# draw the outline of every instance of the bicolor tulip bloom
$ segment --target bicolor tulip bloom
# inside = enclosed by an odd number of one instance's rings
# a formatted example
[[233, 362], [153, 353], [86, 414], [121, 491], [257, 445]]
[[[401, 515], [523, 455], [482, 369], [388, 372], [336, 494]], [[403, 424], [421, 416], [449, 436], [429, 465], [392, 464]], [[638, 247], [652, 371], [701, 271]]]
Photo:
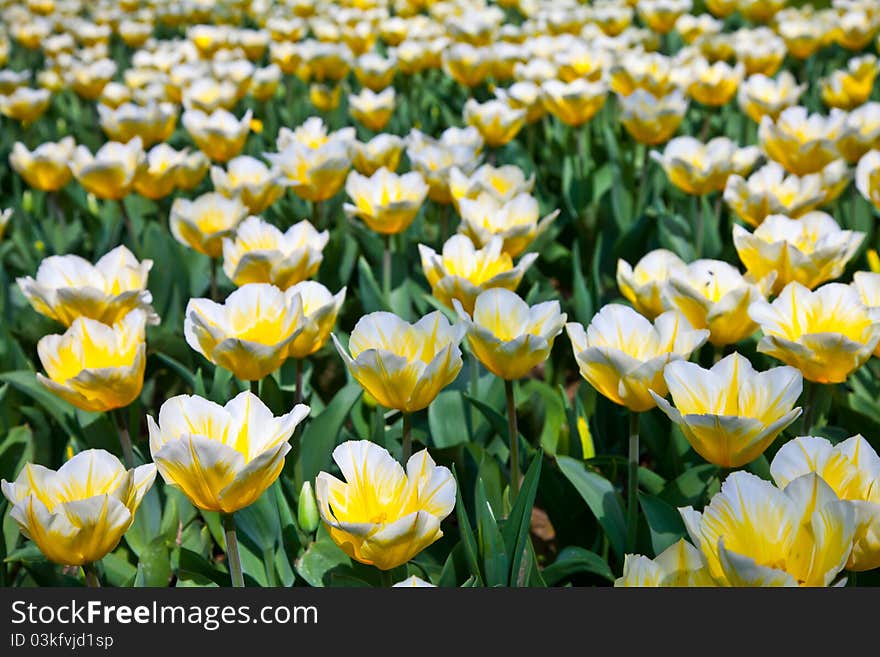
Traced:
[[334, 296], [324, 285], [314, 281], [302, 281], [289, 288], [289, 292], [300, 297], [303, 311], [302, 330], [289, 345], [288, 352], [289, 357], [302, 359], [317, 351], [328, 341], [335, 322], [346, 296], [345, 286]]
[[625, 557], [622, 576], [615, 580], [614, 587], [711, 587], [715, 585], [705, 565], [701, 552], [683, 538], [662, 551], [655, 559], [635, 554], [626, 554]]
[[247, 208], [238, 197], [228, 198], [217, 192], [208, 192], [193, 200], [177, 197], [172, 205], [169, 220], [171, 232], [177, 241], [213, 258], [219, 257], [222, 253], [224, 239], [233, 235], [236, 228], [247, 215]]
[[395, 92], [394, 87], [388, 87], [378, 94], [368, 88], [363, 88], [359, 94], [352, 94], [348, 96], [350, 114], [353, 119], [367, 128], [375, 132], [381, 131], [390, 120], [395, 108]]
[[404, 145], [404, 140], [396, 135], [382, 133], [365, 142], [355, 142], [351, 151], [352, 164], [359, 173], [365, 176], [372, 176], [378, 169], [383, 167], [391, 171], [396, 171], [399, 165]]
[[405, 231], [416, 217], [428, 193], [428, 186], [419, 172], [411, 172], [401, 175], [394, 173], [383, 167], [367, 178], [356, 172], [349, 173], [345, 186], [346, 192], [353, 202], [344, 204], [344, 210], [348, 216], [361, 218], [371, 230], [386, 235], [396, 234]]
[[796, 105], [807, 87], [806, 83], [798, 84], [797, 79], [789, 71], [783, 71], [775, 79], [761, 73], [752, 75], [739, 85], [737, 101], [741, 110], [756, 123], [760, 123], [763, 117], [767, 116], [774, 121], [779, 117], [783, 110]]
[[669, 140], [662, 154], [657, 151], [651, 151], [651, 157], [661, 165], [672, 183], [687, 194], [703, 195], [724, 189], [729, 177], [734, 174], [742, 176], [748, 174], [761, 156], [760, 150], [756, 147], [739, 148], [733, 141], [725, 137], [717, 137], [704, 144], [691, 136], [683, 136]]
[[72, 159], [76, 146], [73, 136], [67, 136], [56, 142], [44, 142], [30, 152], [22, 142], [16, 142], [9, 156], [9, 160], [12, 167], [24, 180], [31, 188], [50, 192], [59, 190], [67, 184], [72, 178], [72, 173], [68, 165]]
[[248, 110], [240, 120], [224, 109], [218, 109], [208, 115], [200, 110], [188, 110], [183, 113], [181, 120], [182, 124], [200, 150], [212, 160], [218, 162], [227, 162], [240, 153], [244, 147], [250, 128], [252, 111]]
[[760, 145], [768, 157], [779, 163], [789, 172], [801, 176], [819, 172], [828, 164], [840, 157], [836, 144], [844, 129], [846, 113], [838, 110], [833, 110], [830, 116], [826, 117], [816, 114], [809, 115], [806, 108], [799, 106], [784, 109], [775, 120], [766, 115], [761, 119], [759, 134]]
[[495, 236], [499, 236], [504, 240], [502, 250], [513, 257], [520, 255], [540, 235], [549, 227], [551, 222], [559, 215], [558, 209], [541, 218], [537, 199], [527, 193], [521, 193], [505, 201], [498, 200], [496, 196], [488, 192], [483, 192], [476, 199], [462, 198], [457, 202], [462, 219], [458, 231], [468, 236], [477, 247], [485, 247]]
[[880, 210], [880, 150], [872, 150], [866, 154], [860, 159], [856, 169], [856, 177], [855, 175], [856, 186], [861, 195], [877, 209]]
[[276, 169], [271, 169], [258, 159], [248, 156], [238, 156], [228, 162], [225, 170], [217, 166], [211, 167], [211, 179], [215, 190], [230, 198], [239, 197], [251, 214], [259, 214], [268, 208], [284, 194], [283, 175]]
[[469, 175], [456, 166], [452, 167], [449, 172], [449, 188], [453, 201], [458, 209], [461, 199], [475, 200], [481, 195], [488, 194], [501, 203], [505, 203], [522, 194], [530, 194], [534, 186], [536, 177], [534, 173], [527, 179], [522, 169], [514, 165], [503, 165], [498, 167], [488, 164], [483, 164]]
[[137, 173], [145, 164], [146, 156], [139, 136], [126, 143], [106, 142], [93, 156], [85, 146], [77, 146], [70, 162], [70, 168], [74, 177], [87, 191], [102, 199], [120, 200], [130, 192]]
[[522, 109], [514, 109], [509, 103], [496, 99], [489, 100], [481, 104], [473, 98], [469, 98], [464, 107], [463, 118], [466, 123], [476, 128], [487, 145], [493, 148], [502, 146], [513, 140], [525, 124], [526, 111]]
[[756, 227], [769, 215], [780, 214], [793, 218], [799, 217], [825, 203], [827, 194], [822, 176], [818, 174], [801, 177], [788, 174], [778, 162], [769, 162], [746, 178], [735, 174], [728, 178], [723, 195], [724, 200], [730, 209], [746, 224]]
[[665, 249], [655, 249], [639, 260], [634, 267], [622, 259], [618, 260], [616, 278], [620, 292], [635, 308], [640, 313], [652, 321], [665, 310], [662, 301], [661, 292], [672, 273], [686, 271], [687, 266], [677, 254]]

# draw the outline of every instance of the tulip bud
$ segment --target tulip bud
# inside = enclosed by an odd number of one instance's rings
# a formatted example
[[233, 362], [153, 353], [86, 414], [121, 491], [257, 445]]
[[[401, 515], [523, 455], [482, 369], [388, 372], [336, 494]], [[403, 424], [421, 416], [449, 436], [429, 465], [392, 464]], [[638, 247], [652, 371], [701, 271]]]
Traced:
[[22, 198], [22, 207], [24, 211], [28, 213], [32, 212], [33, 208], [33, 196], [30, 190], [24, 190]]
[[297, 511], [297, 518], [300, 528], [307, 533], [313, 533], [318, 529], [320, 518], [311, 482], [307, 481], [303, 483], [298, 502]]
[[87, 206], [89, 210], [94, 216], [98, 216], [100, 211], [98, 204], [97, 199], [94, 194], [90, 193], [87, 196]]

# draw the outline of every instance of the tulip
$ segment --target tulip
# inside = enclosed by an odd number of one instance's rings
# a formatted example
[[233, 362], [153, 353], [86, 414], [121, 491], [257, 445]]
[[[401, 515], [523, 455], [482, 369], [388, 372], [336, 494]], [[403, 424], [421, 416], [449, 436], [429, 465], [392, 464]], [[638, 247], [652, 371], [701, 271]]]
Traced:
[[793, 218], [797, 218], [823, 204], [826, 198], [826, 192], [821, 175], [817, 174], [800, 177], [793, 175], [788, 175], [778, 162], [769, 162], [746, 178], [735, 174], [730, 176], [725, 187], [723, 198], [732, 211], [744, 222], [757, 228], [768, 215], [780, 214]]
[[873, 204], [876, 209], [880, 210], [880, 150], [872, 150], [861, 158], [856, 169], [855, 179], [857, 188], [861, 195], [868, 201]]
[[559, 213], [558, 209], [539, 220], [539, 205], [534, 197], [526, 193], [521, 193], [505, 202], [500, 201], [491, 193], [483, 192], [476, 199], [462, 198], [458, 201], [461, 217], [460, 232], [469, 237], [477, 247], [485, 247], [494, 237], [499, 236], [503, 239], [502, 249], [512, 257], [518, 256], [540, 235], [546, 230]]
[[679, 509], [691, 540], [699, 548], [711, 576], [723, 586], [828, 586], [844, 567], [852, 549], [856, 524], [852, 503], [839, 500], [830, 487], [815, 474], [795, 479], [782, 490], [748, 472], [741, 471], [730, 474], [702, 513], [689, 506]]
[[68, 163], [72, 160], [75, 147], [74, 137], [68, 136], [57, 142], [44, 142], [30, 152], [22, 142], [15, 142], [9, 160], [12, 167], [25, 181], [29, 187], [48, 192], [55, 192], [65, 186], [70, 180], [72, 176]]
[[383, 167], [367, 178], [354, 171], [348, 175], [345, 186], [347, 195], [352, 199], [353, 204], [345, 203], [344, 208], [346, 215], [362, 219], [370, 229], [385, 235], [397, 234], [406, 230], [415, 218], [428, 193], [428, 186], [420, 173], [414, 172], [398, 175]]
[[472, 98], [469, 98], [464, 107], [464, 121], [478, 130], [486, 144], [493, 148], [501, 147], [514, 139], [524, 125], [526, 114], [525, 110], [512, 108], [509, 104], [496, 99], [487, 101], [481, 104]]
[[639, 16], [649, 28], [660, 34], [665, 34], [673, 30], [679, 17], [692, 9], [692, 0], [639, 0], [636, 7]]
[[377, 92], [388, 87], [392, 84], [398, 59], [393, 55], [386, 58], [373, 51], [357, 58], [354, 70], [358, 82], [363, 86]]
[[318, 473], [315, 489], [322, 520], [335, 543], [353, 559], [386, 571], [406, 563], [442, 536], [441, 523], [451, 512], [455, 505], [456, 483], [449, 469], [436, 464], [425, 449], [407, 458], [406, 472], [386, 449], [367, 441], [346, 441], [334, 449], [333, 457], [346, 481], [342, 481], [325, 472]]
[[618, 260], [616, 278], [621, 293], [635, 308], [638, 312], [652, 321], [665, 310], [662, 302], [661, 291], [673, 272], [684, 272], [687, 266], [677, 255], [665, 249], [656, 249], [646, 255], [633, 267], [623, 260]]
[[701, 58], [696, 60], [691, 68], [692, 80], [688, 88], [688, 94], [701, 104], [712, 107], [719, 107], [728, 103], [736, 93], [737, 89], [745, 74], [744, 66], [740, 63], [732, 67], [723, 60], [712, 64]]
[[207, 299], [190, 299], [185, 313], [184, 332], [187, 343], [211, 362], [230, 371], [239, 379], [257, 381], [277, 370], [287, 358], [289, 346], [303, 329], [303, 306], [301, 297], [290, 290], [282, 291], [271, 284], [251, 283], [242, 286], [229, 295], [223, 305]]
[[578, 127], [591, 120], [604, 104], [608, 90], [606, 85], [602, 82], [589, 82], [583, 79], [579, 79], [566, 84], [558, 80], [550, 80], [542, 84], [542, 100], [547, 110], [568, 126]]
[[757, 147], [739, 148], [734, 142], [725, 137], [717, 137], [704, 144], [689, 135], [672, 139], [666, 144], [663, 154], [651, 150], [651, 157], [660, 163], [672, 183], [687, 194], [703, 195], [724, 189], [728, 178], [734, 174], [742, 176], [747, 175], [762, 154]]
[[177, 241], [213, 258], [219, 257], [222, 253], [222, 240], [232, 235], [238, 225], [247, 216], [247, 209], [239, 198], [230, 199], [217, 192], [211, 192], [202, 195], [193, 200], [182, 198], [176, 198], [171, 208], [169, 223], [171, 231]]
[[348, 95], [349, 107], [349, 112], [352, 118], [371, 130], [376, 132], [380, 131], [386, 126], [394, 111], [395, 105], [395, 91], [393, 87], [389, 87], [377, 94], [368, 88], [364, 88], [359, 94], [352, 94]]
[[404, 140], [395, 135], [382, 133], [365, 142], [355, 142], [351, 155], [354, 168], [361, 174], [365, 176], [371, 176], [380, 168], [384, 167], [393, 172], [398, 168], [404, 144]]
[[495, 94], [498, 99], [503, 101], [515, 109], [522, 109], [526, 111], [526, 124], [533, 124], [545, 116], [547, 111], [543, 99], [544, 93], [542, 87], [532, 81], [519, 81], [504, 89], [500, 88], [495, 88]]
[[801, 96], [807, 88], [807, 84], [798, 84], [796, 79], [789, 71], [783, 71], [775, 80], [763, 74], [752, 75], [740, 84], [738, 91], [738, 103], [741, 110], [757, 123], [761, 123], [763, 116], [768, 116], [771, 120], [776, 121], [782, 111], [797, 104]]
[[821, 93], [823, 102], [828, 106], [848, 110], [858, 107], [867, 101], [871, 94], [879, 70], [877, 57], [871, 55], [851, 59], [847, 63], [847, 69], [835, 71], [827, 78], [821, 81]]
[[74, 177], [89, 192], [102, 199], [120, 200], [130, 192], [136, 176], [145, 163], [145, 155], [140, 137], [135, 137], [126, 144], [111, 141], [104, 144], [93, 156], [84, 145], [77, 146], [70, 162], [70, 168]]
[[303, 313], [302, 330], [291, 343], [288, 350], [288, 356], [297, 359], [303, 359], [319, 350], [330, 339], [330, 334], [346, 296], [346, 290], [344, 286], [335, 296], [320, 283], [313, 281], [303, 281], [289, 288], [289, 295], [299, 295], [301, 300]]
[[476, 128], [471, 128], [481, 140], [476, 143], [451, 143], [447, 141], [434, 139], [414, 130], [409, 137], [406, 152], [413, 170], [420, 172], [429, 186], [428, 196], [433, 201], [440, 204], [449, 204], [453, 200], [449, 186], [452, 167], [458, 167], [467, 175], [475, 169], [479, 162], [479, 151], [482, 146], [482, 139]]
[[281, 79], [281, 69], [278, 65], [273, 63], [266, 67], [256, 69], [251, 80], [251, 85], [249, 89], [250, 95], [256, 100], [262, 102], [270, 102], [275, 95], [278, 89]]
[[796, 59], [805, 60], [818, 51], [822, 46], [825, 40], [825, 27], [818, 19], [792, 16], [787, 20], [780, 22], [777, 27], [777, 31], [784, 41], [790, 55]]
[[443, 70], [458, 83], [466, 87], [475, 87], [481, 83], [491, 74], [491, 60], [487, 57], [488, 49], [475, 47], [469, 44], [461, 43], [456, 43], [443, 51], [442, 60]]
[[109, 139], [123, 143], [127, 142], [136, 137], [140, 137], [143, 146], [147, 148], [157, 143], [166, 141], [173, 134], [177, 121], [177, 107], [169, 102], [153, 103], [143, 106], [127, 102], [114, 109], [102, 104], [97, 105], [99, 120], [102, 129]]
[[866, 3], [852, 3], [849, 7], [843, 6], [843, 13], [838, 15], [832, 35], [834, 41], [844, 48], [853, 51], [860, 51], [866, 48], [878, 30], [878, 17], [876, 13], [872, 14], [870, 5]]
[[808, 115], [806, 108], [798, 106], [784, 109], [775, 121], [768, 116], [764, 116], [761, 120], [759, 131], [759, 140], [762, 148], [770, 158], [778, 162], [789, 172], [800, 176], [818, 172], [828, 164], [840, 156], [835, 143], [841, 135], [846, 119], [846, 113], [834, 109], [829, 117], [823, 117], [817, 114]]
[[782, 446], [771, 463], [770, 472], [777, 486], [784, 487], [801, 476], [814, 473], [830, 486], [836, 495], [843, 500], [849, 500], [854, 508], [857, 528], [855, 533], [853, 550], [849, 557], [846, 568], [855, 571], [864, 571], [880, 567], [880, 488], [876, 485], [880, 477], [880, 458], [872, 446], [860, 435], [855, 435], [835, 445], [821, 437], [798, 437]]
[[280, 171], [276, 169], [270, 169], [261, 161], [249, 156], [238, 156], [228, 162], [226, 171], [214, 165], [211, 169], [211, 180], [216, 190], [228, 198], [239, 197], [251, 214], [259, 214], [275, 202], [284, 194], [283, 177]]
[[710, 587], [715, 585], [705, 566], [700, 551], [682, 538], [662, 552], [653, 560], [641, 555], [626, 554], [623, 569], [623, 575], [615, 580], [614, 587]]
[[663, 97], [681, 88], [686, 81], [682, 71], [674, 67], [672, 59], [659, 53], [637, 53], [627, 52], [611, 68], [609, 73], [611, 89], [621, 97], [630, 97], [635, 91], [640, 89], [655, 97]]
[[327, 139], [326, 135], [313, 137], [318, 143], [311, 144], [293, 140], [282, 144], [281, 132], [279, 134], [280, 153], [264, 153], [265, 157], [284, 174], [284, 184], [292, 188], [298, 196], [313, 203], [327, 200], [336, 194], [344, 183], [351, 164], [351, 147], [348, 139], [340, 138]]
[[684, 271], [674, 272], [660, 293], [665, 307], [677, 309], [685, 315], [694, 328], [708, 328], [710, 332], [709, 341], [718, 348], [748, 338], [758, 327], [748, 314], [750, 304], [759, 299], [763, 300], [770, 290], [774, 281], [774, 274], [769, 274], [756, 282], [749, 276], [744, 276], [734, 267], [724, 261], [701, 259], [689, 264]]
[[[853, 281], [851, 285], [858, 293], [864, 305], [870, 308], [880, 307], [880, 268], [876, 268], [872, 262], [872, 252], [875, 259], [876, 257], [876, 252], [869, 249], [868, 256], [868, 260], [871, 265], [871, 272], [858, 271], [853, 274]], [[880, 356], [880, 342], [875, 350], [874, 355]]]
[[250, 127], [252, 113], [249, 109], [239, 121], [234, 115], [223, 109], [219, 109], [207, 114], [199, 110], [188, 110], [183, 113], [181, 121], [184, 127], [200, 150], [204, 152], [210, 159], [219, 162], [226, 162], [240, 153], [244, 146]]
[[66, 81], [76, 94], [85, 99], [91, 101], [96, 100], [100, 95], [105, 85], [113, 78], [117, 71], [117, 64], [112, 59], [103, 58], [93, 62], [75, 62], [71, 68], [66, 71]]
[[527, 180], [522, 169], [514, 165], [505, 165], [497, 167], [490, 164], [483, 164], [469, 175], [457, 167], [452, 167], [449, 172], [449, 188], [454, 205], [459, 209], [459, 202], [464, 198], [475, 200], [484, 193], [488, 194], [501, 203], [505, 203], [522, 194], [530, 194], [536, 181], [534, 172]]
[[250, 283], [270, 283], [283, 290], [309, 278], [317, 273], [323, 258], [322, 252], [329, 239], [328, 231], [318, 232], [307, 219], [296, 223], [283, 233], [274, 226], [255, 216], [250, 216], [237, 226], [234, 238], [223, 237], [223, 270], [235, 285], [240, 286]]
[[138, 171], [133, 183], [133, 187], [136, 192], [147, 198], [157, 200], [165, 197], [172, 193], [179, 178], [179, 170], [185, 163], [187, 156], [186, 150], [178, 151], [163, 142], [152, 148], [146, 155], [146, 166]]
[[415, 575], [411, 575], [411, 576], [399, 582], [395, 583], [392, 587], [409, 588], [407, 587], [415, 588], [424, 587], [433, 588], [437, 586], [427, 581], [422, 579]]
[[13, 208], [8, 208], [0, 211], [0, 239], [1, 241], [9, 224], [13, 213]]
[[700, 14], [698, 17], [688, 13], [684, 13], [677, 18], [675, 22], [675, 29], [681, 36], [683, 41], [688, 44], [693, 44], [697, 42], [702, 38], [711, 38], [717, 36], [723, 30], [723, 22], [714, 18], [709, 14]]
[[27, 87], [19, 87], [8, 95], [0, 95], [0, 113], [10, 118], [25, 124], [32, 123], [42, 116], [48, 108], [51, 98], [51, 92], [46, 89], [31, 89]]
[[179, 189], [185, 191], [190, 191], [196, 188], [204, 178], [211, 166], [210, 161], [206, 155], [199, 150], [189, 154], [178, 167], [176, 173], [176, 184]]
[[166, 400], [160, 408], [158, 424], [151, 416], [147, 416], [151, 455], [165, 483], [182, 491], [196, 507], [221, 513], [225, 532], [227, 556], [233, 586], [244, 587], [233, 514], [255, 502], [280, 475], [290, 445], [288, 441], [297, 427], [309, 413], [309, 407], [298, 403], [288, 414], [276, 418], [258, 397], [245, 390], [223, 406], [197, 396], [179, 395]]
[[452, 307], [452, 300], [457, 299], [468, 313], [472, 313], [476, 299], [482, 291], [493, 288], [516, 289], [526, 271], [537, 257], [536, 253], [525, 254], [515, 266], [510, 255], [503, 251], [503, 240], [501, 236], [493, 236], [485, 246], [478, 249], [466, 235], [454, 235], [444, 243], [441, 254], [437, 254], [434, 249], [422, 244], [418, 245], [422, 268], [436, 298], [448, 307]]
[[869, 102], [848, 113], [844, 132], [837, 141], [838, 150], [848, 163], [857, 164], [863, 156], [871, 150], [880, 146], [880, 103], [874, 102]]
[[772, 272], [776, 274], [772, 292], [777, 295], [790, 281], [796, 281], [812, 289], [825, 282], [841, 276], [848, 261], [854, 256], [865, 237], [864, 233], [842, 230], [833, 218], [822, 212], [810, 212], [798, 219], [791, 219], [782, 215], [769, 215], [752, 234], [738, 224], [733, 227], [733, 241], [739, 257], [754, 280], [760, 280]]
[[99, 585], [91, 565], [113, 551], [134, 520], [135, 514], [144, 496], [152, 486], [156, 473], [155, 464], [147, 464], [126, 470], [117, 458], [105, 450], [89, 449], [76, 454], [56, 471], [28, 462], [13, 483], [2, 479], [2, 490], [10, 505], [10, 515], [24, 536], [32, 540], [48, 559], [56, 563], [71, 566], [84, 566], [89, 585]]
[[339, 105], [341, 99], [342, 85], [338, 84], [327, 84], [318, 82], [314, 82], [309, 85], [309, 98], [312, 105], [320, 112], [328, 113], [334, 111]]
[[620, 107], [620, 119], [629, 134], [638, 142], [649, 145], [656, 145], [666, 142], [675, 132], [681, 124], [687, 109], [687, 102], [682, 92], [677, 89], [664, 96], [657, 97], [641, 89], [637, 89], [627, 96], [618, 96]]
[[758, 345], [758, 351], [772, 356], [799, 369], [807, 380], [819, 383], [839, 383], [845, 381], [849, 374], [866, 362], [880, 342], [880, 308], [869, 308], [862, 302], [858, 292], [847, 284], [827, 283], [813, 292], [796, 281], [788, 284], [772, 303], [757, 299], [749, 308], [750, 317], [760, 325], [764, 335]]

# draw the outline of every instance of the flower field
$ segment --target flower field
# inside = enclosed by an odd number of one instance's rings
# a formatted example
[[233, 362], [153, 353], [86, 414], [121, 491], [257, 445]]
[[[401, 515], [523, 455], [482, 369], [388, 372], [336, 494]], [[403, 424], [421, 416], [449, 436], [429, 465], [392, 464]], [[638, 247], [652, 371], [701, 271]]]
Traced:
[[880, 204], [880, 5], [874, 0], [496, 0], [183, 0], [0, 0], [0, 517], [1, 586], [208, 587], [880, 586]]

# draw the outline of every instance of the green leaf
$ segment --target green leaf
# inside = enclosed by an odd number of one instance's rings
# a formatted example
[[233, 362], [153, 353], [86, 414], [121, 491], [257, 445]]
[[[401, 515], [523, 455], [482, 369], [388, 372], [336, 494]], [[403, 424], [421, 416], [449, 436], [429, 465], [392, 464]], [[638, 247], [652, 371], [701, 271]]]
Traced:
[[610, 545], [618, 557], [623, 558], [626, 535], [626, 525], [621, 503], [610, 481], [598, 474], [587, 469], [584, 463], [570, 457], [561, 456], [556, 459], [560, 469], [565, 476], [578, 492], [594, 514], [608, 537]]
[[686, 535], [686, 530], [678, 510], [660, 499], [651, 495], [639, 493], [639, 501], [645, 516], [650, 531], [652, 546], [656, 556], [668, 547]]
[[593, 552], [578, 546], [568, 546], [560, 552], [553, 564], [543, 569], [542, 575], [547, 585], [552, 586], [568, 579], [575, 574], [584, 573], [589, 573], [597, 575], [609, 581], [614, 581], [614, 577], [608, 565], [600, 556]]
[[324, 534], [321, 538], [312, 543], [304, 553], [295, 563], [295, 570], [309, 585], [316, 587], [321, 587], [325, 586], [324, 578], [335, 566], [350, 565], [352, 560], [338, 547], [328, 535]]
[[586, 327], [590, 322], [594, 313], [594, 306], [583, 274], [580, 249], [579, 243], [576, 240], [572, 252], [573, 287], [574, 319]]
[[362, 255], [358, 260], [358, 288], [362, 303], [365, 312], [373, 312], [383, 310], [389, 310], [380, 287], [370, 267], [365, 258]]
[[218, 586], [228, 586], [230, 582], [229, 574], [226, 572], [217, 568], [200, 555], [188, 549], [181, 547], [179, 556], [178, 577], [183, 580], [190, 580], [202, 585], [209, 585], [213, 583]]
[[511, 568], [509, 580], [512, 586], [525, 586], [529, 579], [529, 562], [525, 559], [529, 541], [529, 533], [531, 525], [531, 514], [537, 492], [543, 458], [540, 452], [533, 459], [526, 473], [520, 490], [502, 531], [507, 553], [511, 555]]
[[452, 390], [443, 390], [428, 407], [428, 420], [431, 439], [435, 448], [444, 449], [466, 443], [469, 437], [464, 399], [460, 391]]
[[455, 465], [453, 465], [453, 472], [456, 482], [456, 514], [461, 542], [471, 574], [482, 584], [482, 577], [479, 565], [477, 543], [472, 530], [462, 497], [460, 480], [456, 470]]
[[711, 464], [702, 464], [690, 468], [675, 479], [667, 483], [660, 495], [663, 500], [669, 504], [674, 506], [701, 505], [710, 481], [717, 474], [718, 468]]
[[488, 502], [482, 480], [477, 479], [475, 500], [478, 532], [478, 540], [483, 561], [486, 582], [487, 586], [507, 586], [509, 582], [508, 574], [509, 570], [509, 562], [503, 539], [491, 507]]
[[65, 430], [70, 435], [77, 435], [73, 419], [75, 408], [60, 399], [50, 392], [37, 381], [35, 373], [29, 370], [0, 373], [0, 381], [5, 381], [34, 400], [54, 418]]

